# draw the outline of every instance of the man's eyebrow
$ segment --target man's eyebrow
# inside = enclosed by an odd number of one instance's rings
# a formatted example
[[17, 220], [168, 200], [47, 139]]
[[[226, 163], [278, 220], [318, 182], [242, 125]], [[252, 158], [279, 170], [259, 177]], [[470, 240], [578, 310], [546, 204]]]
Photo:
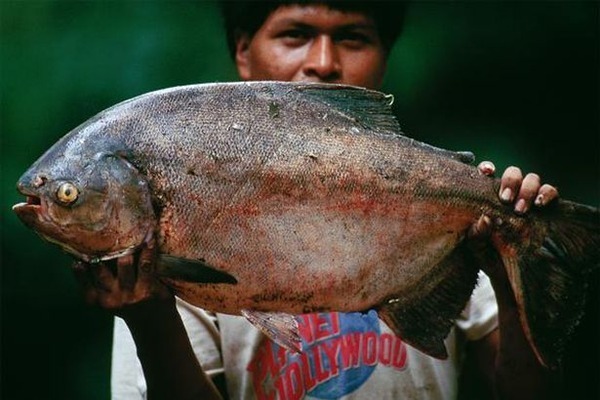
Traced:
[[[318, 30], [319, 28], [314, 24], [309, 23], [292, 18], [287, 18], [276, 21], [273, 25], [274, 28], [278, 29], [291, 27], [295, 28], [313, 30]], [[334, 31], [346, 30], [376, 30], [375, 24], [370, 22], [352, 22], [340, 25], [335, 27]]]
[[294, 27], [292, 28], [310, 29], [314, 29], [314, 25], [310, 24], [290, 18], [291, 19], [286, 19], [280, 20], [273, 24], [274, 27], [279, 29], [283, 28]]
[[346, 25], [342, 25], [337, 29], [340, 30], [372, 30], [376, 31], [377, 29], [374, 23], [351, 23]]

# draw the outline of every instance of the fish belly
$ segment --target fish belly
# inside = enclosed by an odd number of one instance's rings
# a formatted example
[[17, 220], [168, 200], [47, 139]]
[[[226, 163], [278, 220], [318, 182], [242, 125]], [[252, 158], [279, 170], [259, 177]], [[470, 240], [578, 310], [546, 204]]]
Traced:
[[432, 203], [420, 202], [369, 203], [348, 199], [344, 202], [296, 205], [275, 201], [264, 203], [250, 215], [241, 216], [240, 207], [232, 207], [213, 222], [211, 228], [211, 240], [203, 247], [202, 258], [212, 266], [232, 274], [238, 281], [236, 285], [213, 284], [198, 284], [181, 281], [169, 281], [179, 296], [196, 305], [215, 311], [235, 314], [241, 309], [275, 310], [295, 313], [321, 310], [356, 311], [368, 309], [389, 298], [410, 297], [415, 288], [423, 284], [423, 280], [430, 279], [433, 268], [457, 246], [471, 223], [472, 216], [457, 211], [432, 212]]

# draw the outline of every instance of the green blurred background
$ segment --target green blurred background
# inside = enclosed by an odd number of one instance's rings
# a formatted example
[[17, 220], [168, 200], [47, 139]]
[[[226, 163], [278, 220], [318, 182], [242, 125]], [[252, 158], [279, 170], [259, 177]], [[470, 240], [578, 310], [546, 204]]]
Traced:
[[[71, 259], [24, 227], [10, 211], [11, 205], [22, 200], [14, 188], [19, 175], [63, 134], [104, 108], [147, 91], [182, 84], [235, 80], [236, 74], [227, 52], [218, 11], [213, 2], [171, 1], [4, 1], [0, 1], [0, 15], [1, 277], [1, 369], [1, 399], [108, 399], [112, 318], [103, 311], [85, 306], [68, 266]], [[511, 164], [542, 174], [543, 180], [557, 185], [564, 197], [598, 206], [600, 202], [599, 65], [598, 2], [535, 2], [415, 2], [409, 6], [404, 33], [393, 51], [384, 91], [395, 94], [395, 107], [404, 130], [413, 137], [445, 148], [473, 150], [480, 159], [494, 160], [499, 170]], [[600, 398], [600, 371], [598, 274], [594, 275], [587, 315], [576, 332], [565, 363], [565, 384], [569, 398]]]

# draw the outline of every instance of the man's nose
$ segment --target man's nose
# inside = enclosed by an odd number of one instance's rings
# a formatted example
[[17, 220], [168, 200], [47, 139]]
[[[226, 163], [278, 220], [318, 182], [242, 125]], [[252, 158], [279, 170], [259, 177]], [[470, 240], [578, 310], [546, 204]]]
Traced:
[[341, 77], [342, 71], [340, 60], [335, 44], [330, 36], [326, 35], [320, 35], [315, 37], [309, 49], [303, 64], [303, 72], [306, 77], [311, 78], [317, 78], [322, 81], [336, 81]]

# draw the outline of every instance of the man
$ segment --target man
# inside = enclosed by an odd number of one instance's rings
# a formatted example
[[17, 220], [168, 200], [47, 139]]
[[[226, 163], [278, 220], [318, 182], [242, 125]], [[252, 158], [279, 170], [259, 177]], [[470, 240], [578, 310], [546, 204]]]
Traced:
[[[151, 277], [151, 249], [143, 249], [137, 266], [118, 265], [117, 277], [105, 265], [88, 271], [84, 265], [76, 264], [75, 271], [86, 289], [88, 300], [111, 310], [123, 319], [116, 322], [113, 361], [113, 399], [137, 399], [146, 396], [152, 399], [218, 398], [220, 394], [234, 398], [300, 398], [306, 396], [321, 398], [450, 398], [456, 397], [458, 376], [466, 338], [470, 341], [469, 362], [480, 368], [494, 392], [510, 398], [543, 396], [545, 372], [538, 364], [522, 332], [507, 282], [500, 269], [486, 268], [494, 274], [499, 307], [499, 317], [488, 279], [484, 276], [470, 303], [447, 340], [450, 358], [444, 361], [433, 359], [411, 348], [396, 337], [373, 315], [326, 313], [303, 316], [301, 322], [303, 340], [310, 350], [299, 356], [276, 346], [240, 317], [211, 314], [174, 299], [171, 292]], [[381, 85], [390, 49], [398, 32], [398, 15], [369, 3], [338, 3], [327, 5], [321, 3], [285, 4], [225, 4], [229, 38], [239, 74], [243, 80], [278, 80], [334, 82], [376, 88]], [[516, 212], [524, 214], [533, 204], [545, 205], [557, 196], [556, 190], [549, 185], [540, 186], [538, 175], [530, 174], [523, 178], [519, 169], [511, 167], [504, 173], [499, 197], [505, 202], [514, 202]], [[484, 236], [491, 222], [483, 217], [472, 229], [473, 236]], [[135, 283], [123, 278], [137, 268]], [[487, 174], [494, 170], [488, 163], [479, 168]], [[138, 356], [143, 368], [143, 376], [137, 360]]]

